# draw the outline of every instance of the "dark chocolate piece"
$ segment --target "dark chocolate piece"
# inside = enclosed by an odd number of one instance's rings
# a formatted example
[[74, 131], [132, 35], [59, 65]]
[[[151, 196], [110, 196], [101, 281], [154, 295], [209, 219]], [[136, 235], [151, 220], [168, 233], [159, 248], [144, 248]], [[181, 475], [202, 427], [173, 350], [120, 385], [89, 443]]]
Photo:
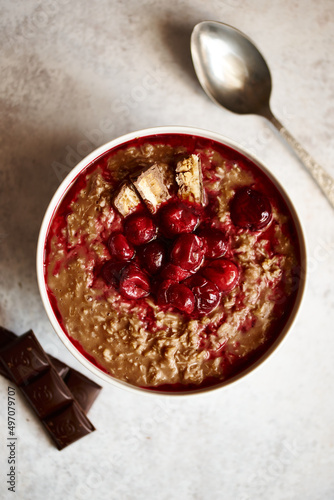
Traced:
[[7, 371], [10, 378], [19, 386], [34, 410], [41, 420], [59, 449], [61, 449], [96, 429], [93, 426], [71, 392], [57, 372], [32, 331], [30, 331], [10, 342], [0, 352], [0, 360]]
[[11, 378], [17, 385], [28, 382], [40, 374], [48, 368], [50, 364], [50, 362], [46, 354], [32, 331], [31, 330], [19, 337], [1, 350], [1, 359]]
[[[12, 332], [0, 326], [0, 350], [17, 338], [17, 336]], [[0, 374], [6, 377], [9, 375], [7, 375], [7, 371], [6, 369], [0, 361]]]
[[102, 388], [102, 387], [97, 384], [79, 372], [73, 369], [70, 369], [68, 374], [65, 379], [66, 384], [80, 405], [84, 410], [86, 414], [93, 404], [98, 395]]
[[95, 430], [94, 426], [90, 422], [82, 411], [79, 405], [74, 401], [70, 405], [60, 412], [54, 415], [48, 417], [42, 420], [45, 427], [48, 431], [55, 443], [58, 449], [62, 449]]
[[70, 403], [73, 399], [71, 392], [64, 382], [57, 373], [54, 368], [50, 367], [45, 373], [29, 384], [21, 387], [24, 394], [39, 417], [44, 418], [60, 410]]
[[[62, 377], [72, 393], [86, 414], [89, 410], [97, 397], [102, 387], [85, 376], [76, 370], [68, 366], [58, 359], [48, 354], [49, 359], [56, 370], [60, 377]], [[0, 350], [11, 343], [14, 340], [18, 338], [16, 334], [0, 326]], [[0, 361], [0, 374], [11, 379], [5, 367], [4, 367]]]
[[64, 379], [68, 373], [70, 369], [70, 367], [66, 365], [66, 364], [49, 354], [48, 355], [48, 356], [53, 366], [59, 375], [61, 377]]
[[12, 341], [16, 339], [17, 337], [14, 333], [0, 326], [0, 349], [4, 348], [4, 347]]

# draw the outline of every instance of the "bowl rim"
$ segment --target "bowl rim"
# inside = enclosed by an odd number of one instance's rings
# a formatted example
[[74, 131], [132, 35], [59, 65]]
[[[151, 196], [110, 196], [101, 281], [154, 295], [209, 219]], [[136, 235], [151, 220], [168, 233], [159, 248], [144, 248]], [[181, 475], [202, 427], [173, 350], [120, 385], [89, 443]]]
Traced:
[[[63, 343], [79, 362], [95, 375], [101, 379], [115, 386], [139, 394], [173, 397], [200, 395], [228, 387], [233, 383], [244, 379], [246, 375], [252, 373], [267, 360], [271, 355], [283, 343], [300, 313], [300, 307], [305, 290], [307, 278], [307, 256], [304, 232], [301, 222], [290, 198], [278, 180], [258, 158], [236, 142], [219, 133], [194, 127], [182, 126], [157, 126], [134, 131], [118, 137], [98, 147], [82, 159], [67, 175], [62, 181], [51, 199], [44, 215], [40, 229], [37, 246], [36, 261], [37, 281], [43, 305], [53, 328]], [[297, 294], [291, 313], [281, 332], [269, 347], [256, 361], [239, 373], [232, 377], [215, 385], [187, 391], [180, 391], [170, 392], [136, 386], [115, 378], [100, 369], [85, 357], [73, 344], [63, 330], [56, 317], [49, 299], [44, 276], [44, 258], [46, 237], [54, 214], [68, 189], [85, 168], [102, 155], [112, 149], [138, 138], [154, 136], [164, 134], [173, 134], [192, 135], [212, 140], [232, 148], [256, 164], [256, 166], [268, 176], [280, 193], [288, 207], [293, 219], [296, 228], [300, 250], [301, 264], [302, 271]]]

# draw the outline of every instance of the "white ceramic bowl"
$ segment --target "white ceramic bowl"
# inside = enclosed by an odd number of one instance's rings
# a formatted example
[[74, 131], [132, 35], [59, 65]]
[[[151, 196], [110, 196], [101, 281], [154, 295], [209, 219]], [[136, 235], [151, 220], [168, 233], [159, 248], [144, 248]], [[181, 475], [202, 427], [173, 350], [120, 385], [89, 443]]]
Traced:
[[[240, 379], [264, 362], [281, 343], [286, 336], [297, 316], [305, 286], [306, 276], [306, 250], [302, 227], [293, 205], [283, 188], [266, 167], [256, 158], [247, 152], [237, 144], [229, 139], [216, 133], [190, 127], [169, 126], [165, 127], [156, 127], [133, 132], [117, 138], [98, 148], [78, 163], [62, 182], [51, 200], [44, 217], [40, 231], [37, 249], [37, 274], [39, 289], [44, 306], [51, 323], [56, 332], [69, 351], [89, 370], [104, 380], [117, 386], [133, 391], [149, 394], [171, 395], [176, 396], [198, 394], [224, 387]], [[227, 145], [251, 160], [265, 173], [274, 184], [287, 204], [295, 224], [299, 241], [301, 257], [301, 266], [302, 270], [298, 292], [292, 311], [286, 323], [277, 338], [264, 353], [261, 357], [248, 367], [230, 379], [216, 385], [196, 390], [169, 393], [164, 391], [145, 389], [131, 385], [115, 378], [101, 370], [87, 359], [72, 343], [63, 330], [57, 319], [49, 299], [45, 282], [44, 271], [44, 262], [45, 244], [49, 228], [54, 214], [67, 191], [81, 172], [93, 161], [108, 151], [135, 139], [160, 134], [186, 134], [213, 140], [219, 143]]]

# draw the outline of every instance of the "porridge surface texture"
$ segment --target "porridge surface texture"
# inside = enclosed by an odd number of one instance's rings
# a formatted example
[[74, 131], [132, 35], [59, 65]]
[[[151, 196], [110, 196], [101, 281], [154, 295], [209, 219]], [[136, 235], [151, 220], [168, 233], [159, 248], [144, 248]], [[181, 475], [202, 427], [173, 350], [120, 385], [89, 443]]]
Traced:
[[[281, 196], [268, 178], [249, 160], [231, 149], [202, 139], [170, 144], [166, 138], [160, 142], [156, 140], [139, 141], [105, 155], [87, 168], [71, 188], [58, 208], [51, 225], [47, 243], [46, 278], [50, 298], [66, 334], [80, 345], [84, 353], [98, 366], [117, 378], [135, 385], [146, 387], [170, 386], [189, 387], [215, 384], [232, 376], [257, 357], [271, 343], [286, 321], [298, 287], [297, 271], [299, 264], [299, 250], [295, 245], [293, 223]], [[166, 167], [166, 179], [173, 170], [177, 161], [189, 155], [196, 154], [201, 160], [204, 188], [207, 200], [201, 216], [211, 228], [224, 232], [228, 242], [226, 257], [237, 264], [240, 274], [238, 284], [228, 293], [222, 294], [218, 307], [206, 315], [186, 314], [172, 307], [160, 307], [152, 294], [136, 300], [125, 299], [114, 286], [108, 286], [100, 275], [101, 268], [110, 258], [107, 242], [111, 233], [122, 230], [124, 219], [113, 206], [112, 193], [129, 175], [156, 163]], [[236, 227], [231, 221], [230, 204], [237, 190], [249, 185], [266, 194], [271, 202], [272, 220], [266, 228], [256, 231]]]

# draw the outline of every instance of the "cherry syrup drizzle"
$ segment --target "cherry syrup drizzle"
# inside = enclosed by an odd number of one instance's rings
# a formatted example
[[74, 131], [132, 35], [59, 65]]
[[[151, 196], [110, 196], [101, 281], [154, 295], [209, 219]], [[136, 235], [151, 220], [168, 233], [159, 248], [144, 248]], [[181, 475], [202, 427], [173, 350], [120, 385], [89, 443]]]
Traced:
[[[283, 227], [284, 233], [295, 243], [297, 259], [300, 263], [300, 253], [295, 228], [286, 203], [270, 179], [250, 160], [230, 147], [200, 137], [180, 134], [168, 134], [135, 139], [104, 154], [89, 165], [74, 180], [61, 201], [51, 220], [45, 246], [45, 280], [50, 302], [60, 325], [77, 349], [91, 362], [104, 372], [109, 373], [67, 333], [56, 299], [47, 282], [47, 272], [50, 262], [51, 242], [54, 236], [66, 250], [66, 238], [61, 234], [66, 225], [67, 216], [71, 213], [71, 205], [86, 186], [86, 177], [98, 169], [112, 189], [118, 185], [108, 167], [108, 160], [119, 151], [131, 147], [139, 148], [147, 144], [160, 144], [185, 148], [188, 154], [199, 154], [202, 164], [203, 176], [210, 172], [211, 179], [215, 179], [214, 166], [205, 154], [208, 149], [216, 150], [226, 161], [227, 168], [231, 168], [236, 163], [243, 169], [251, 172], [255, 181], [253, 185], [237, 191], [230, 205], [232, 223], [225, 227], [215, 221], [217, 206], [216, 193], [208, 191], [209, 202], [205, 208], [178, 200], [175, 196], [162, 206], [154, 216], [142, 208], [124, 220], [123, 230], [113, 231], [105, 243], [111, 258], [102, 265], [98, 263], [95, 268], [96, 279], [102, 278], [104, 285], [103, 293], [107, 294], [110, 287], [116, 288], [124, 299], [134, 304], [143, 306], [143, 317], [153, 332], [156, 326], [153, 312], [144, 299], [151, 294], [161, 309], [179, 311], [186, 319], [199, 318], [212, 312], [226, 295], [240, 283], [242, 276], [237, 265], [233, 260], [233, 251], [230, 242], [239, 230], [261, 231], [259, 237], [269, 241], [268, 252], [274, 253], [275, 235], [275, 223], [272, 219], [272, 207], [288, 216], [288, 221]], [[248, 367], [267, 350], [285, 324], [293, 307], [298, 287], [298, 269], [296, 269], [296, 290], [288, 299], [284, 295], [284, 282], [277, 292], [275, 315], [280, 318], [270, 328], [268, 342], [242, 360], [224, 350], [224, 345], [210, 357], [221, 357], [227, 378]], [[154, 390], [175, 391], [184, 390], [185, 386], [180, 384], [148, 388]], [[200, 386], [187, 386], [187, 391], [220, 383], [215, 379], [208, 379]], [[242, 308], [242, 293], [238, 300]]]

